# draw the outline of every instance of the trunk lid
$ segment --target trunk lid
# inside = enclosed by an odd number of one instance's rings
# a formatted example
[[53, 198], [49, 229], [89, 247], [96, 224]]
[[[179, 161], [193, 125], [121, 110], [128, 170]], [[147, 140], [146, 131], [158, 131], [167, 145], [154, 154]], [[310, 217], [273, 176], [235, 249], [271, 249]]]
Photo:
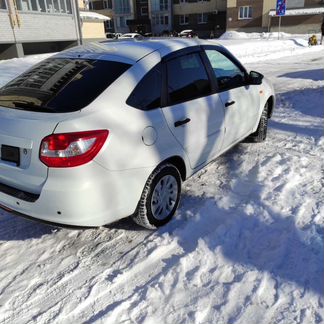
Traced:
[[0, 184], [12, 187], [24, 191], [35, 194], [39, 194], [47, 177], [48, 168], [39, 159], [39, 154], [40, 144], [43, 138], [48, 135], [53, 133], [58, 123], [64, 119], [70, 114], [64, 114], [64, 118], [61, 114], [40, 113], [4, 108], [0, 107]]

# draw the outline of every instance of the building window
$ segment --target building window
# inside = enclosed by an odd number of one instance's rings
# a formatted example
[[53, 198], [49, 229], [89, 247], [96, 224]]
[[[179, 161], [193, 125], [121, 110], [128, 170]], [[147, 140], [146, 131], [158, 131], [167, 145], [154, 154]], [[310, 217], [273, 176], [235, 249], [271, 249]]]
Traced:
[[0, 0], [0, 9], [6, 9], [7, 8], [5, 0]]
[[121, 27], [122, 28], [127, 27], [128, 23], [128, 19], [125, 19], [130, 17], [126, 16], [128, 17], [122, 16], [116, 18], [117, 23], [117, 27]]
[[141, 7], [141, 15], [143, 16], [147, 16], [148, 14], [148, 7]]
[[152, 17], [152, 21], [153, 25], [168, 25], [169, 23], [169, 16], [167, 15], [163, 15], [164, 14], [160, 15], [153, 15]]
[[239, 19], [251, 19], [252, 17], [252, 7], [250, 6], [243, 6], [239, 8]]
[[119, 16], [118, 23], [119, 21], [118, 27], [126, 27], [125, 18], [126, 17], [121, 16], [120, 18]]
[[160, 0], [160, 11], [164, 11], [168, 10], [168, 0]]
[[105, 24], [105, 29], [108, 30], [112, 30], [113, 28], [113, 20], [112, 19], [110, 20], [106, 20], [104, 24]]
[[54, 12], [56, 13], [60, 12], [60, 7], [59, 0], [53, 0]]
[[38, 5], [37, 0], [32, 0], [30, 1], [31, 5], [31, 10], [34, 11], [40, 11], [38, 7]]
[[39, 7], [39, 11], [42, 12], [46, 12], [46, 7], [45, 0], [40, 0], [38, 1]]
[[106, 9], [112, 9], [112, 0], [103, 0], [103, 8]]
[[71, 14], [72, 13], [71, 2], [70, 0], [65, 0], [66, 4], [66, 12]]
[[[65, 1], [64, 0], [60, 0], [61, 13], [62, 12], [67, 12], [66, 5]], [[34, 0], [36, 1], [38, 0]]]
[[180, 15], [179, 17], [180, 21], [179, 24], [181, 25], [185, 25], [189, 24], [189, 16], [187, 15]]
[[208, 14], [206, 13], [200, 13], [202, 14], [198, 14], [198, 24], [206, 24], [208, 21]]
[[129, 14], [130, 12], [130, 4], [129, 0], [117, 0], [119, 1], [115, 1], [115, 13], [120, 14]]
[[[17, 3], [17, 9], [20, 11], [35, 11], [40, 12], [55, 13], [70, 14], [72, 13], [70, 0], [19, 0], [15, 3]], [[0, 4], [3, 0], [0, 0]]]

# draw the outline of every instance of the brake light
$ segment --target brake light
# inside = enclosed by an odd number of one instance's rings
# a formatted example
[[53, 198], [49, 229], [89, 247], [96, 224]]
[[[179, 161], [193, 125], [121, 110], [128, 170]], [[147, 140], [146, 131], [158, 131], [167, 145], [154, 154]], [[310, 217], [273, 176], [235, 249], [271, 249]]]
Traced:
[[90, 131], [49, 135], [42, 140], [40, 148], [40, 160], [49, 167], [60, 168], [80, 166], [89, 162], [96, 156], [104, 144], [108, 136], [109, 132], [108, 130], [96, 130], [94, 131]]

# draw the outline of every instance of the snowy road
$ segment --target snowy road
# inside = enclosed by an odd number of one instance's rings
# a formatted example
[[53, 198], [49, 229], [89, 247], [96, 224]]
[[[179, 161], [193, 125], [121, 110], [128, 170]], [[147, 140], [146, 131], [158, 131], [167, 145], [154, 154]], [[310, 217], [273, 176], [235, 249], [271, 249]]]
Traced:
[[127, 219], [102, 229], [82, 230], [57, 229], [20, 219], [0, 210], [0, 323], [101, 323], [155, 323], [266, 324], [323, 323], [324, 317], [323, 302], [324, 168], [324, 50], [286, 57], [276, 61], [266, 60], [248, 64], [248, 68], [262, 72], [272, 80], [277, 92], [277, 108], [271, 121], [267, 142], [260, 144], [240, 144], [186, 182], [181, 207], [175, 220], [154, 233], [140, 228]]

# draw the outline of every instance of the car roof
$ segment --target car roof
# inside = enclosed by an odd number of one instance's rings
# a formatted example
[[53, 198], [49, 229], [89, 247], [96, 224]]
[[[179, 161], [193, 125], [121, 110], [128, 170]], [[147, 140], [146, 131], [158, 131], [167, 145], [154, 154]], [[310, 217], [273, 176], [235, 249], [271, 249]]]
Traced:
[[163, 57], [175, 51], [194, 46], [205, 45], [216, 45], [221, 46], [218, 44], [212, 43], [207, 40], [195, 39], [171, 38], [148, 38], [146, 39], [136, 40], [132, 39], [116, 40], [109, 41], [88, 43], [84, 45], [74, 47], [56, 54], [54, 57], [59, 58], [76, 58], [93, 59], [110, 60], [133, 64], [141, 59], [145, 56], [155, 51], [159, 51], [162, 58]]

